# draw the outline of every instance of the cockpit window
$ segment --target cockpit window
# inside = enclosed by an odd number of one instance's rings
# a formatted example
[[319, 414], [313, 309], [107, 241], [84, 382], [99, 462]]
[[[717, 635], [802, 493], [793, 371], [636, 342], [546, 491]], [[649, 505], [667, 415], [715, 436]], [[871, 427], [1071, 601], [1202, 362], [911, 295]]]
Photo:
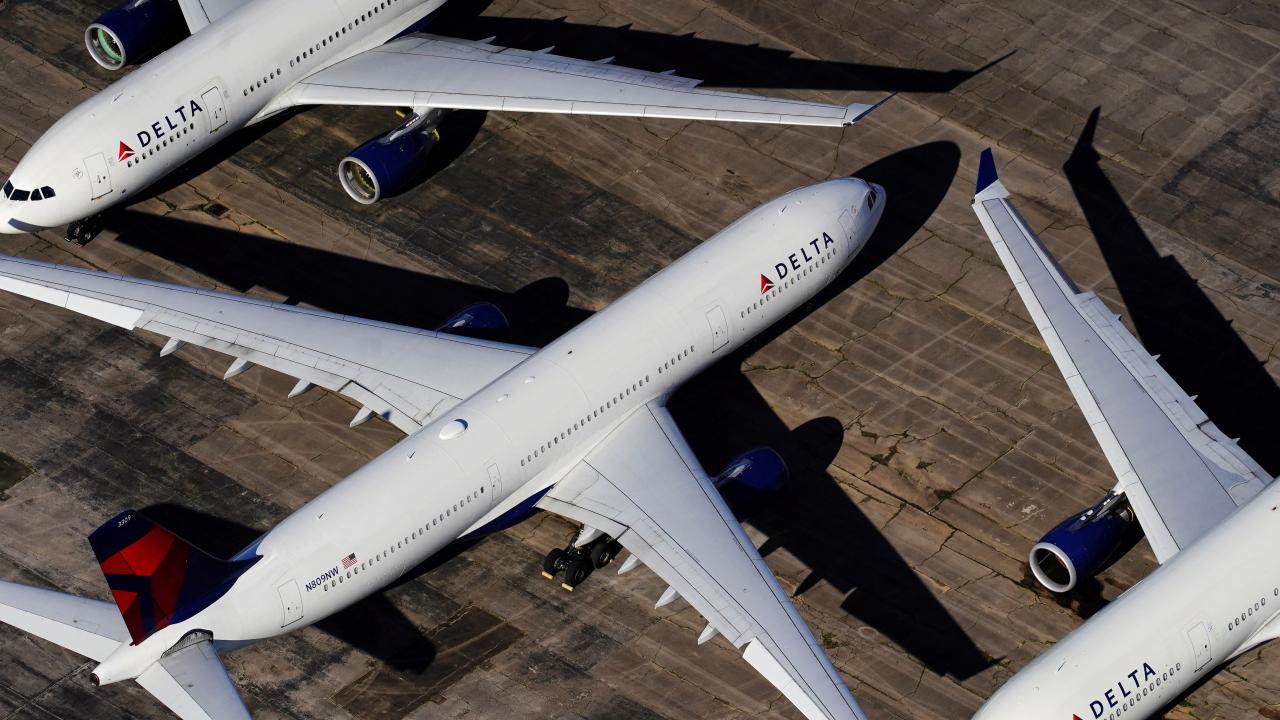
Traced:
[[869, 189], [867, 197], [867, 204], [869, 209], [873, 209], [875, 207], [878, 197], [876, 191], [873, 189]]
[[35, 201], [52, 198], [56, 196], [55, 191], [49, 186], [44, 186], [31, 191], [15, 188], [11, 181], [7, 181], [3, 187], [4, 197], [16, 202]]

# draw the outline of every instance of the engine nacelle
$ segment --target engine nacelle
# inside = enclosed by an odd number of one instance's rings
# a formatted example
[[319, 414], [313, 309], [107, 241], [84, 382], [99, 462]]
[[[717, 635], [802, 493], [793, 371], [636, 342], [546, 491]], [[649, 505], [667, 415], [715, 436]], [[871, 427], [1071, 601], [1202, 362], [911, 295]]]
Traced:
[[437, 331], [469, 336], [478, 335], [487, 336], [510, 329], [505, 314], [496, 306], [485, 301], [467, 306], [456, 312], [437, 329]]
[[1122, 497], [1113, 493], [1091, 508], [1064, 521], [1048, 533], [1030, 550], [1029, 561], [1034, 576], [1043, 586], [1054, 592], [1067, 592], [1074, 588], [1081, 577], [1091, 577], [1099, 572], [1121, 545], [1132, 521], [1132, 513]]
[[339, 179], [346, 192], [355, 200], [363, 204], [373, 204], [383, 197], [403, 190], [424, 168], [426, 158], [439, 139], [438, 133], [434, 129], [427, 131], [411, 130], [407, 132], [396, 131], [369, 141], [355, 150], [339, 163]]
[[789, 477], [789, 471], [783, 458], [773, 448], [759, 447], [746, 452], [729, 463], [715, 478], [715, 486], [720, 489], [731, 482], [757, 490], [772, 491], [779, 490]]
[[173, 42], [187, 34], [187, 27], [177, 0], [128, 0], [103, 14], [87, 27], [85, 33], [86, 46], [92, 58], [102, 67], [109, 70], [119, 70], [127, 64], [143, 62]]

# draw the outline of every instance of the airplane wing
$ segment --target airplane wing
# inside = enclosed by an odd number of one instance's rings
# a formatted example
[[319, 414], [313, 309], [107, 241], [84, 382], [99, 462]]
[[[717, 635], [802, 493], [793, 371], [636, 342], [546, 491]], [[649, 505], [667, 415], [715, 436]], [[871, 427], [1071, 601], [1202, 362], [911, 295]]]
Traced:
[[694, 456], [665, 408], [649, 405], [626, 420], [538, 502], [538, 506], [609, 534], [671, 586], [658, 606], [682, 596], [709, 621], [698, 642], [720, 634], [744, 652], [744, 658], [787, 697], [809, 720], [866, 719], [823, 649]]
[[1009, 201], [1009, 193], [997, 177], [990, 149], [983, 152], [973, 207], [1117, 477], [1117, 492], [1124, 492], [1161, 564], [1211, 529], [1270, 483], [1272, 478], [1232, 440], [1226, 437], [1208, 418], [1095, 294], [1078, 290]]
[[862, 104], [840, 106], [700, 89], [696, 80], [620, 67], [612, 64], [494, 46], [487, 43], [420, 34], [400, 38], [319, 71], [296, 84], [279, 102], [284, 105], [367, 105], [691, 119], [841, 127], [850, 125], [875, 107]]
[[205, 640], [188, 645], [168, 654], [144, 672], [136, 679], [139, 684], [183, 720], [251, 720], [251, 716], [210, 641]]
[[215, 21], [246, 4], [250, 0], [177, 0], [190, 32], [194, 34]]
[[183, 342], [210, 348], [235, 357], [226, 374], [227, 379], [256, 364], [299, 378], [293, 396], [315, 385], [343, 394], [363, 404], [352, 425], [377, 414], [409, 434], [525, 359], [531, 349], [361, 319], [245, 297], [21, 259], [0, 257], [0, 289], [55, 305], [128, 329], [143, 329], [171, 338], [161, 353], [167, 356]]

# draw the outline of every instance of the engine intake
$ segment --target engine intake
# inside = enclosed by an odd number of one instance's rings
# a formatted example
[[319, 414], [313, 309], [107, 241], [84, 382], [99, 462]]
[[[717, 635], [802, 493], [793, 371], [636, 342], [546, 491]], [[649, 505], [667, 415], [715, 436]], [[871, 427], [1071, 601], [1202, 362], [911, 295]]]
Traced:
[[339, 162], [339, 179], [344, 189], [352, 199], [363, 204], [372, 204], [386, 196], [394, 194], [405, 188], [425, 168], [425, 160], [440, 138], [436, 129], [445, 112], [434, 108], [424, 113], [414, 113], [403, 126], [391, 132], [368, 141]]
[[717, 488], [722, 488], [730, 482], [757, 490], [775, 491], [781, 488], [789, 478], [789, 471], [784, 460], [779, 453], [768, 447], [759, 447], [745, 452], [729, 463], [716, 477], [715, 484]]
[[1042, 538], [1030, 551], [1029, 562], [1034, 577], [1046, 588], [1054, 592], [1068, 592], [1076, 586], [1081, 577], [1092, 577], [1098, 573], [1121, 545], [1132, 521], [1132, 514], [1124, 500], [1124, 496], [1111, 493], [1093, 507], [1062, 522]]
[[92, 58], [106, 70], [118, 70], [126, 65], [143, 62], [187, 34], [186, 24], [179, 5], [175, 0], [128, 0], [103, 14], [87, 27], [85, 33], [86, 46]]

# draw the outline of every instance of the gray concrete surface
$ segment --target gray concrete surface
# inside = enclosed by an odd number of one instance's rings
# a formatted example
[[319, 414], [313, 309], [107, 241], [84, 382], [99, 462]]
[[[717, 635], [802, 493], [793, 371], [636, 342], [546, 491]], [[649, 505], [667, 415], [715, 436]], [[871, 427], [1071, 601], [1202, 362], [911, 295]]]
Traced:
[[[424, 184], [370, 209], [348, 202], [335, 180], [335, 163], [352, 147], [396, 122], [387, 110], [323, 109], [286, 118], [121, 214], [86, 248], [67, 246], [56, 233], [0, 239], [0, 252], [262, 295], [424, 327], [477, 297], [507, 303], [523, 340], [541, 342], [601, 307], [751, 207], [797, 185], [854, 172], [887, 185], [890, 209], [872, 248], [834, 292], [677, 397], [675, 413], [709, 468], [760, 442], [778, 446], [793, 466], [793, 482], [777, 501], [747, 513], [748, 528], [874, 719], [966, 719], [1007, 677], [1155, 566], [1144, 543], [1071, 597], [1054, 598], [1030, 584], [1023, 556], [1037, 537], [1110, 487], [1110, 472], [968, 207], [978, 150], [994, 144], [1018, 204], [1080, 285], [1100, 291], [1221, 426], [1277, 473], [1280, 177], [1277, 170], [1280, 10], [1273, 2], [1170, 2], [1153, 0], [838, 2], [834, 0], [499, 0], [458, 28], [601, 55], [664, 70], [663, 64], [734, 87], [767, 87], [840, 102], [903, 93], [860, 126], [842, 131], [520, 115], [459, 116], [446, 133], [446, 158]], [[160, 338], [126, 334], [58, 310], [0, 296], [0, 576], [105, 598], [105, 588], [84, 537], [122, 507], [143, 507], [214, 552], [229, 552], [393, 443], [397, 432], [375, 422], [350, 431], [351, 404], [320, 391], [286, 401], [291, 380], [258, 368], [224, 384], [225, 358], [194, 349], [159, 359]], [[336, 620], [229, 656], [228, 665], [257, 718], [798, 718], [721, 640], [697, 647], [698, 617], [682, 604], [651, 610], [662, 584], [649, 573], [599, 574], [571, 595], [539, 577], [538, 560], [572, 528], [546, 516], [454, 553]], [[110, 80], [84, 53], [81, 30], [105, 3], [0, 1], [0, 174], [7, 173], [49, 123]], [[128, 683], [94, 691], [80, 657], [0, 627], [0, 712], [5, 718], [167, 717], [161, 707]], [[1238, 659], [1168, 712], [1168, 718], [1280, 718], [1280, 650], [1268, 645]], [[1092, 108], [1101, 107], [1093, 144], [1079, 142]]]

